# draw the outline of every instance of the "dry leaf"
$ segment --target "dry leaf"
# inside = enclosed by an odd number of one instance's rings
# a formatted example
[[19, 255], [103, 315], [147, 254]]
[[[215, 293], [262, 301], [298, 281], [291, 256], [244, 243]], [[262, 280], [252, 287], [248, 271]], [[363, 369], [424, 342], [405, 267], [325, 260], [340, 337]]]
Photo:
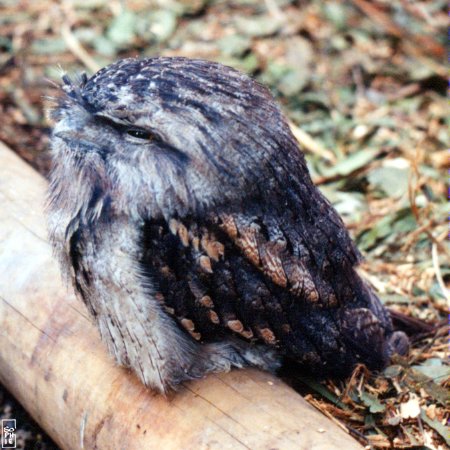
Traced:
[[400, 404], [400, 414], [402, 418], [402, 419], [415, 418], [419, 416], [421, 410], [420, 407], [419, 402], [419, 398], [413, 393], [411, 393], [407, 402], [403, 403]]

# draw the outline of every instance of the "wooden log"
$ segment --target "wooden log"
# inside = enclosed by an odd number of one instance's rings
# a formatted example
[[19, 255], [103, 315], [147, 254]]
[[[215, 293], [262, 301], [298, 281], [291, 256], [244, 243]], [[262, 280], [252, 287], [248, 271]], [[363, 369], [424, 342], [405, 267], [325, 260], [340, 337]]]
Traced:
[[298, 394], [278, 379], [268, 374], [254, 370], [244, 370], [209, 376], [205, 379], [185, 384], [176, 392], [165, 398], [147, 389], [128, 371], [116, 366], [109, 357], [84, 306], [62, 282], [47, 239], [43, 207], [47, 181], [0, 142], [0, 380], [59, 445], [62, 449], [227, 449], [357, 449], [362, 447], [340, 428], [313, 408]]

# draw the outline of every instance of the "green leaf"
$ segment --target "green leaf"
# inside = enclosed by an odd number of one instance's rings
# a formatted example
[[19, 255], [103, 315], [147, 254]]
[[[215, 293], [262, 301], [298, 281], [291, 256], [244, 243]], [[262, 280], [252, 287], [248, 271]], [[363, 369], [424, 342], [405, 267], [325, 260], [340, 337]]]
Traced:
[[371, 394], [364, 391], [360, 394], [360, 397], [365, 406], [369, 407], [369, 411], [372, 413], [379, 413], [385, 411], [385, 405], [382, 404], [377, 397]]
[[177, 18], [176, 14], [172, 11], [166, 10], [159, 10], [151, 13], [149, 17], [149, 29], [155, 38], [158, 42], [162, 42], [168, 39], [172, 35], [176, 28], [177, 22]]
[[107, 5], [108, 4], [108, 0], [72, 0], [71, 2], [71, 6], [76, 9], [85, 9], [90, 10], [95, 9], [99, 9]]
[[447, 444], [448, 445], [450, 445], [450, 435], [449, 431], [447, 427], [437, 420], [430, 419], [426, 414], [424, 410], [422, 410], [420, 416], [423, 421], [432, 428], [440, 435], [441, 435]]
[[303, 376], [296, 377], [303, 383], [310, 387], [311, 389], [315, 391], [323, 397], [327, 399], [335, 405], [342, 409], [347, 410], [349, 409], [348, 406], [341, 402], [339, 398], [335, 394], [331, 392], [323, 385], [313, 379], [309, 377]]
[[261, 16], [257, 16], [247, 17], [243, 16], [237, 17], [236, 22], [236, 26], [239, 31], [246, 36], [255, 37], [269, 36], [274, 34], [280, 27], [280, 23], [268, 15], [263, 15]]
[[176, 2], [168, 1], [159, 3], [162, 5], [168, 5], [165, 7], [170, 8], [176, 12], [180, 15], [193, 15], [197, 14], [204, 8], [207, 3], [207, 0], [177, 0]]
[[392, 222], [392, 234], [399, 233], [409, 233], [417, 229], [417, 222], [409, 207], [404, 209], [399, 210], [396, 212]]
[[450, 377], [450, 368], [448, 365], [444, 364], [442, 360], [438, 358], [430, 358], [420, 365], [416, 365], [411, 367], [427, 376], [432, 379], [438, 382], [447, 378]]
[[97, 52], [104, 56], [115, 56], [116, 54], [116, 48], [114, 44], [108, 39], [105, 36], [101, 35], [95, 38], [93, 42], [94, 47]]
[[398, 234], [411, 232], [417, 228], [417, 222], [409, 207], [400, 209], [391, 214], [387, 215], [374, 224], [370, 230], [363, 231], [357, 238], [358, 245], [364, 250], [370, 249], [377, 241], [384, 240], [388, 243], [395, 243], [398, 239]]
[[419, 388], [423, 388], [434, 400], [436, 402], [444, 406], [448, 406], [450, 399], [450, 395], [448, 390], [436, 383], [429, 377], [414, 368], [409, 368], [406, 374], [405, 381], [410, 389], [414, 390]]
[[47, 55], [57, 54], [65, 52], [67, 49], [66, 43], [63, 39], [47, 38], [39, 39], [34, 40], [31, 47], [31, 51], [36, 54]]
[[388, 378], [396, 378], [400, 376], [403, 372], [403, 368], [401, 365], [397, 364], [389, 366], [383, 371], [384, 375]]
[[259, 64], [257, 57], [253, 53], [249, 53], [245, 58], [241, 59], [224, 55], [220, 55], [216, 60], [221, 63], [235, 68], [239, 70], [250, 74], [254, 72], [258, 68]]
[[408, 186], [409, 170], [392, 167], [380, 167], [371, 170], [368, 175], [369, 182], [388, 196], [398, 198], [407, 192]]
[[136, 17], [134, 13], [128, 10], [124, 10], [121, 14], [116, 17], [110, 24], [106, 34], [109, 40], [113, 42], [116, 46], [121, 47], [127, 46], [133, 42], [135, 37], [135, 31]]
[[224, 55], [231, 56], [241, 56], [251, 47], [251, 43], [250, 38], [235, 34], [233, 34], [224, 37], [218, 40], [217, 43], [221, 51]]
[[392, 233], [392, 226], [391, 226], [393, 219], [393, 215], [389, 215], [384, 217], [374, 224], [370, 230], [365, 232], [359, 236], [357, 240], [360, 247], [365, 250], [371, 248], [378, 241], [388, 236]]
[[325, 175], [328, 176], [340, 175], [345, 176], [365, 166], [369, 163], [374, 160], [379, 153], [378, 149], [367, 148], [356, 152], [350, 155], [344, 159], [340, 161], [332, 168], [327, 170]]
[[340, 4], [336, 2], [323, 2], [323, 8], [325, 17], [336, 26], [337, 29], [344, 29], [347, 24], [347, 17], [348, 13], [346, 7], [345, 9], [344, 4]]
[[358, 221], [363, 213], [367, 211], [367, 205], [364, 197], [361, 193], [355, 192], [346, 192], [337, 190], [335, 184], [331, 185], [323, 185], [319, 186], [319, 189], [333, 205], [340, 215], [347, 216], [354, 221]]

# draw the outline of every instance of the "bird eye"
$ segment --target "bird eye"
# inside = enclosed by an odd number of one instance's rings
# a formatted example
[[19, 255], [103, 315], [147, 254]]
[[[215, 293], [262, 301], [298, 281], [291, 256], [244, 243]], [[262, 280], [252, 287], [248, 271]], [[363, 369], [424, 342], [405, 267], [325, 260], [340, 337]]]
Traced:
[[134, 138], [142, 140], [152, 140], [153, 136], [150, 132], [144, 130], [138, 129], [127, 129], [126, 132], [128, 135]]

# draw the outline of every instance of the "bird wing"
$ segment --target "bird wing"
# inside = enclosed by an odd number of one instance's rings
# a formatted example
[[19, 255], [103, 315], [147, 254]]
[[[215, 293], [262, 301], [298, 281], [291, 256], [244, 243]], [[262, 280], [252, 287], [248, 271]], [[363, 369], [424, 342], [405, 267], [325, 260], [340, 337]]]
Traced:
[[233, 334], [250, 341], [260, 341], [274, 346], [310, 366], [320, 366], [335, 359], [337, 366], [350, 367], [354, 362], [354, 356], [346, 353], [342, 329], [341, 313], [346, 311], [346, 304], [367, 306], [367, 289], [353, 269], [359, 255], [338, 215], [318, 192], [317, 197], [311, 199], [309, 211], [287, 207], [285, 203], [258, 202], [248, 203], [240, 210], [209, 213], [202, 221], [189, 218], [147, 222], [146, 229], [148, 256], [144, 264], [150, 271], [152, 279], [157, 281], [158, 295], [166, 310], [194, 339], [202, 341], [218, 340], [222, 336]]

